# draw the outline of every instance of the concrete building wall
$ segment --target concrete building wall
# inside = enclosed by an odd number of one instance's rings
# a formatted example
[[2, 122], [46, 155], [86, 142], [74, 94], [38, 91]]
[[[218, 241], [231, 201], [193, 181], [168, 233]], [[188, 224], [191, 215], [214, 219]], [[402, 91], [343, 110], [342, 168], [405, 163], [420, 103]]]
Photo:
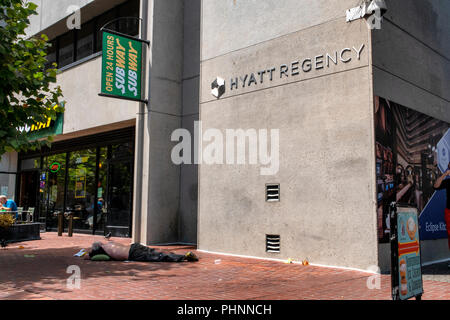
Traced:
[[[183, 1], [184, 6], [183, 43], [183, 65], [182, 88], [182, 120], [181, 127], [189, 130], [193, 138], [194, 135], [194, 121], [197, 121], [199, 117], [199, 94], [200, 72], [200, 32], [201, 0], [191, 0], [189, 1]], [[197, 243], [197, 227], [198, 183], [198, 167], [194, 164], [182, 164], [180, 170], [180, 197], [179, 220], [179, 241], [186, 243]]]
[[[388, 9], [380, 30], [372, 30], [373, 46], [373, 68], [374, 94], [433, 117], [450, 123], [450, 44], [448, 40], [450, 36], [450, 2], [438, 0], [410, 1], [406, 0], [386, 0]], [[449, 257], [446, 239], [423, 241], [422, 246], [422, 262], [428, 262]], [[380, 249], [380, 264], [383, 270], [389, 270], [390, 262], [387, 252], [391, 250], [388, 244], [381, 244]]]
[[178, 143], [171, 141], [171, 135], [174, 130], [181, 128], [189, 129], [193, 136], [194, 121], [198, 120], [200, 59], [200, 0], [184, 1], [173, 0], [169, 1], [149, 1], [149, 25], [148, 32], [151, 45], [149, 58], [150, 62], [149, 94], [150, 102], [145, 116], [144, 165], [143, 171], [145, 192], [142, 202], [142, 213], [140, 242], [150, 244], [178, 242], [189, 243], [197, 243], [197, 166], [188, 164], [179, 166], [173, 163], [171, 157], [172, 148]]
[[138, 106], [137, 102], [108, 98], [99, 96], [101, 88], [101, 63], [102, 59], [99, 55], [98, 57], [75, 67], [64, 71], [57, 75], [57, 84], [60, 85], [66, 102], [65, 108], [64, 119], [63, 134], [72, 138], [81, 131], [89, 130], [90, 133], [96, 133], [94, 128], [98, 128], [97, 132], [111, 130], [113, 130], [113, 124], [127, 122], [128, 126], [134, 125]]
[[[345, 10], [356, 4], [352, 1], [317, 1], [313, 3], [304, 1], [230, 1], [202, 1], [202, 45], [200, 110], [203, 132], [210, 128], [217, 128], [225, 134], [225, 129], [279, 129], [280, 164], [278, 173], [271, 176], [260, 175], [261, 165], [199, 165], [199, 248], [203, 250], [280, 259], [293, 258], [297, 260], [307, 258], [311, 263], [365, 268], [378, 263], [375, 208], [375, 170], [371, 76], [369, 69], [370, 53], [369, 32], [363, 20], [348, 25], [345, 21]], [[287, 64], [291, 73], [292, 64], [300, 59], [300, 74], [281, 78], [278, 68], [272, 82], [266, 77], [265, 82], [230, 90], [230, 79]], [[301, 71], [301, 60], [364, 45], [359, 61], [355, 54], [351, 62], [334, 64], [306, 72]], [[265, 252], [265, 234], [278, 234], [282, 237], [280, 254]], [[265, 183], [280, 183], [280, 203], [265, 203]], [[226, 80], [226, 93], [218, 100], [211, 95], [211, 82], [218, 76]], [[203, 151], [208, 143], [204, 142]]]
[[[171, 143], [170, 136], [174, 130], [182, 127], [190, 129], [198, 118], [200, 59], [200, 0], [185, 1], [175, 0], [149, 0], [149, 21], [147, 33], [151, 44], [147, 57], [148, 68], [147, 91], [150, 101], [145, 113], [144, 167], [135, 173], [144, 177], [141, 222], [134, 221], [134, 227], [139, 228], [140, 234], [136, 240], [143, 243], [161, 243], [174, 242], [197, 243], [197, 167], [193, 165], [178, 166], [173, 164], [171, 158], [171, 150], [175, 143]], [[139, 103], [100, 97], [101, 55], [85, 61], [63, 68], [57, 79], [66, 100], [63, 134], [55, 137], [55, 142], [136, 125], [136, 115], [139, 111]], [[31, 25], [28, 30], [28, 36], [44, 33], [51, 38], [67, 32], [67, 8], [72, 5], [80, 6], [82, 23], [116, 6], [126, 0], [99, 0], [59, 1], [52, 6], [49, 0], [37, 0], [39, 15], [31, 17]]]
[[95, 0], [33, 0], [32, 2], [38, 6], [36, 10], [38, 15], [31, 16], [30, 20], [31, 24], [27, 30], [27, 34], [32, 35], [36, 34], [59, 21], [69, 16], [69, 14], [67, 11], [70, 6], [76, 6], [81, 8], [94, 1]]
[[80, 12], [81, 24], [117, 5], [124, 2], [126, 0], [33, 0], [34, 3], [38, 5], [37, 14], [30, 17], [30, 25], [26, 31], [28, 36], [32, 36], [38, 34], [43, 33], [47, 34], [50, 38], [68, 31], [67, 24], [67, 18], [72, 15], [70, 8], [71, 6], [80, 8]]
[[387, 1], [388, 9], [381, 29], [372, 31], [373, 42], [374, 92], [378, 95], [433, 117], [450, 122], [449, 102], [450, 98], [450, 46], [448, 40], [450, 33], [450, 2], [435, 0], [415, 1], [399, 0], [401, 1]]
[[252, 0], [248, 1], [236, 0], [227, 0], [223, 1], [213, 0], [202, 1], [202, 61], [210, 59], [221, 55], [266, 41], [333, 20], [345, 17], [346, 10], [357, 5], [357, 0], [285, 0], [278, 2], [271, 0]]
[[181, 127], [182, 101], [183, 53], [183, 2], [176, 0], [161, 1], [157, 0], [149, 0], [149, 16], [148, 35], [151, 45], [149, 52], [149, 77], [148, 81], [149, 103], [145, 113], [144, 134], [144, 164], [142, 169], [143, 183], [142, 216], [140, 223], [140, 238], [133, 241], [149, 244], [177, 242], [179, 230], [180, 176], [180, 167], [171, 162], [171, 150], [175, 144], [170, 141], [172, 132]]

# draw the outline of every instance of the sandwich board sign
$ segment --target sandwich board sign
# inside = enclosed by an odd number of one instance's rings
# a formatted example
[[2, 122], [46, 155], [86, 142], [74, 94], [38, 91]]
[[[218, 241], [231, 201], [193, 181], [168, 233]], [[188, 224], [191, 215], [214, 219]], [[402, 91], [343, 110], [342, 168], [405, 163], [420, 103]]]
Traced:
[[103, 34], [102, 65], [101, 90], [100, 96], [104, 96], [136, 101], [146, 102], [143, 98], [143, 94], [141, 89], [143, 63], [142, 58], [142, 43], [146, 41], [110, 30], [102, 29]]
[[406, 300], [414, 297], [420, 301], [423, 292], [422, 268], [421, 263], [418, 213], [416, 208], [410, 207], [398, 207], [394, 202], [390, 208], [391, 230], [391, 266], [392, 296], [394, 300]]

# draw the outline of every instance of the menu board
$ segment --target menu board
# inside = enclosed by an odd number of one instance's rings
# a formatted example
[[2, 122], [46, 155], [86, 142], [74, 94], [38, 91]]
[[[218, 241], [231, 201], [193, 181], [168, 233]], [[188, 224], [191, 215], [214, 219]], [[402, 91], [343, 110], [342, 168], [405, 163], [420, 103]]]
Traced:
[[419, 229], [417, 208], [405, 208], [399, 207], [397, 210], [397, 232], [398, 254], [398, 266], [399, 292], [399, 296], [400, 300], [405, 300], [413, 297], [420, 296], [423, 292], [423, 287], [421, 265], [420, 248]]

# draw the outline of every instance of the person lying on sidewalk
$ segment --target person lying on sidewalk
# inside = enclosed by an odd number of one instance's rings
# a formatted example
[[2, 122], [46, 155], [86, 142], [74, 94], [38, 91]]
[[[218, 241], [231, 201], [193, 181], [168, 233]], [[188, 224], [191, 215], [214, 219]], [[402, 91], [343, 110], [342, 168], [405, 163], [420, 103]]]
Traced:
[[111, 241], [106, 243], [98, 242], [94, 242], [89, 250], [85, 250], [89, 253], [85, 255], [85, 259], [90, 259], [97, 255], [108, 255], [112, 260], [121, 261], [155, 262], [173, 262], [194, 261], [198, 261], [198, 257], [192, 252], [187, 252], [186, 254], [182, 255], [171, 253], [165, 253], [157, 251], [155, 249], [136, 243], [129, 245], [125, 245]]

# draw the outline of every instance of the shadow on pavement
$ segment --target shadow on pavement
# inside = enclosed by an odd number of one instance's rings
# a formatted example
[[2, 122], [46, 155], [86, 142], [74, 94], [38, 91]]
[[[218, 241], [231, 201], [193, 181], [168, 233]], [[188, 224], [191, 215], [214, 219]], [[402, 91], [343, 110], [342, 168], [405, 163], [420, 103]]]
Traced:
[[426, 266], [425, 265], [422, 269], [423, 279], [426, 280], [431, 280], [450, 283], [450, 261], [446, 261], [448, 262], [444, 262]]
[[[185, 262], [177, 263], [153, 262], [92, 261], [72, 256], [83, 247], [78, 246], [59, 248], [28, 248], [20, 249], [16, 247], [9, 246], [5, 249], [0, 249], [0, 292], [7, 292], [2, 295], [10, 299], [26, 299], [38, 295], [49, 297], [56, 293], [74, 294], [73, 290], [67, 288], [67, 282], [73, 273], [67, 273], [68, 266], [79, 266], [82, 284], [92, 290], [107, 290], [107, 283], [116, 283], [124, 278], [131, 287], [133, 282], [142, 280], [151, 281], [163, 281], [175, 276], [171, 270], [178, 268], [184, 269], [193, 267], [194, 263]], [[169, 247], [171, 252], [183, 253], [196, 248], [183, 246], [184, 247]], [[96, 279], [102, 279], [102, 286], [96, 288]], [[170, 252], [161, 247], [155, 247], [160, 251]], [[30, 241], [24, 245], [31, 245]], [[4, 298], [0, 294], [0, 300]], [[107, 281], [105, 286], [105, 277]]]

